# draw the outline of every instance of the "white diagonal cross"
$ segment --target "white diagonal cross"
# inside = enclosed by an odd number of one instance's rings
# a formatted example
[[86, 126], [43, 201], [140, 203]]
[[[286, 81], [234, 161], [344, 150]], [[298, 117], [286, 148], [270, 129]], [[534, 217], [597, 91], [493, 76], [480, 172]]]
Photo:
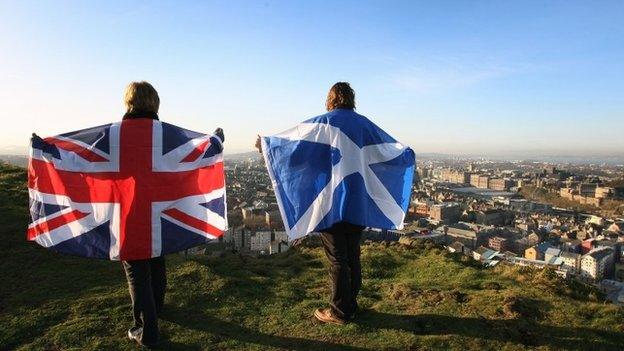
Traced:
[[[331, 209], [333, 202], [333, 195], [335, 190], [346, 177], [357, 172], [361, 174], [367, 192], [385, 216], [398, 228], [402, 227], [404, 216], [404, 212], [383, 184], [371, 169], [370, 165], [391, 160], [397, 157], [406, 150], [401, 143], [384, 143], [365, 146], [361, 148], [338, 128], [325, 123], [303, 123], [282, 133], [272, 136], [294, 141], [302, 140], [329, 145], [339, 150], [342, 156], [339, 162], [332, 167], [331, 178], [328, 183], [321, 191], [306, 211], [297, 222], [289, 231], [296, 235], [301, 236], [313, 231]], [[263, 151], [267, 152], [267, 145], [263, 138]]]

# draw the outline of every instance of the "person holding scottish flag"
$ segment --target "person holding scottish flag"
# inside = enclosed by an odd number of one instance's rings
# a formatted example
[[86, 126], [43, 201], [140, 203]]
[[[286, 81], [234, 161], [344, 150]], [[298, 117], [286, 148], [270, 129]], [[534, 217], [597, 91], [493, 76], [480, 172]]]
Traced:
[[284, 132], [269, 136], [258, 136], [256, 147], [263, 154], [274, 189], [285, 227], [291, 241], [313, 232], [319, 232], [326, 255], [330, 263], [331, 296], [329, 307], [315, 310], [313, 315], [321, 322], [342, 325], [351, 320], [358, 309], [357, 298], [362, 282], [360, 258], [360, 243], [362, 232], [365, 227], [384, 229], [401, 229], [409, 203], [415, 163], [415, 154], [411, 149], [398, 142], [367, 118], [355, 112], [355, 94], [348, 82], [338, 82], [332, 86], [328, 94], [326, 104], [327, 113], [305, 121]]

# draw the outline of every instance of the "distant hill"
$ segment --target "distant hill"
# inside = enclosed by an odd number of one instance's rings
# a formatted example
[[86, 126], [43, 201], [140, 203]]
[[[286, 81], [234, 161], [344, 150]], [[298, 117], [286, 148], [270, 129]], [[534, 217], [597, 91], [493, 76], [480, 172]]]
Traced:
[[0, 162], [4, 162], [14, 166], [23, 167], [27, 167], [28, 163], [28, 156], [22, 155], [4, 155], [0, 154]]
[[226, 162], [229, 161], [238, 161], [250, 159], [258, 159], [262, 157], [262, 155], [257, 151], [249, 151], [251, 152], [234, 153], [230, 154], [226, 152], [224, 156]]
[[548, 153], [520, 152], [512, 152], [505, 154], [488, 153], [478, 154], [455, 154], [433, 153], [420, 153], [416, 152], [416, 158], [422, 160], [447, 160], [451, 159], [470, 160], [484, 160], [501, 161], [520, 160], [528, 162], [541, 162], [552, 163], [575, 164], [597, 164], [620, 165], [624, 164], [624, 155], [606, 155], [598, 154], [594, 155], [590, 154], [582, 155], [553, 155]]
[[[427, 243], [410, 247], [394, 244], [364, 244], [363, 251], [364, 284], [360, 301], [362, 309], [354, 322], [342, 327], [318, 324], [312, 317], [313, 309], [325, 305], [328, 294], [326, 261], [319, 247], [301, 247], [282, 254], [256, 258], [228, 254], [221, 258], [168, 256], [169, 281], [165, 311], [159, 324], [164, 338], [162, 350], [381, 350], [387, 349], [464, 350], [621, 350], [624, 343], [624, 310], [602, 300], [598, 292], [588, 287], [564, 282], [549, 271], [535, 271], [503, 266], [492, 269], [483, 269], [464, 257], [451, 254]], [[25, 170], [0, 164], [0, 349], [39, 350], [137, 350], [136, 346], [125, 338], [125, 333], [131, 322], [129, 297], [121, 265], [117, 262], [91, 260], [60, 255], [25, 241], [25, 229], [28, 221]]]
[[28, 155], [28, 145], [7, 145], [3, 146], [0, 146], [0, 154], [7, 155], [19, 155], [23, 156]]

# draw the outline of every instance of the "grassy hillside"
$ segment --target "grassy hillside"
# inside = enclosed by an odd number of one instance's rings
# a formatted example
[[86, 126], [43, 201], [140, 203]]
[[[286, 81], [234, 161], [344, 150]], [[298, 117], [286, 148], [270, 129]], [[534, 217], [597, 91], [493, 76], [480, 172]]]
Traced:
[[[397, 245], [368, 244], [363, 246], [364, 286], [360, 302], [363, 309], [355, 322], [342, 327], [318, 324], [312, 317], [313, 309], [323, 306], [328, 294], [326, 264], [320, 248], [306, 247], [269, 257], [245, 258], [232, 254], [219, 259], [173, 255], [168, 258], [169, 280], [165, 313], [160, 323], [164, 339], [162, 350], [255, 350], [278, 349], [311, 350], [449, 349], [462, 350], [521, 350], [526, 349], [621, 350], [624, 343], [624, 310], [600, 301], [597, 292], [583, 287], [565, 284], [547, 271], [523, 271], [510, 267], [500, 267], [493, 270], [482, 269], [465, 259], [431, 246], [406, 247]], [[90, 260], [59, 255], [25, 241], [24, 230], [27, 223], [27, 206], [24, 170], [0, 165], [0, 254], [0, 349], [41, 350], [131, 350], [139, 348], [125, 338], [125, 333], [131, 322], [129, 298], [121, 264], [115, 262]]]

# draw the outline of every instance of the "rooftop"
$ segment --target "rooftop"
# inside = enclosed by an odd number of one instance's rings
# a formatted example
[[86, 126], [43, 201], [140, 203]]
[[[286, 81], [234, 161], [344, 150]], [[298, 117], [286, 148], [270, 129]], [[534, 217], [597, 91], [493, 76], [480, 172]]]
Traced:
[[545, 254], [549, 255], [558, 256], [561, 252], [561, 250], [556, 248], [550, 247], [547, 250], [546, 248]]
[[565, 258], [569, 258], [576, 259], [581, 256], [579, 253], [567, 252], [562, 252], [560, 255], [560, 257]]
[[597, 260], [599, 260], [613, 254], [613, 249], [609, 247], [604, 247], [602, 248], [594, 249], [587, 254], [587, 256], [590, 256]]

